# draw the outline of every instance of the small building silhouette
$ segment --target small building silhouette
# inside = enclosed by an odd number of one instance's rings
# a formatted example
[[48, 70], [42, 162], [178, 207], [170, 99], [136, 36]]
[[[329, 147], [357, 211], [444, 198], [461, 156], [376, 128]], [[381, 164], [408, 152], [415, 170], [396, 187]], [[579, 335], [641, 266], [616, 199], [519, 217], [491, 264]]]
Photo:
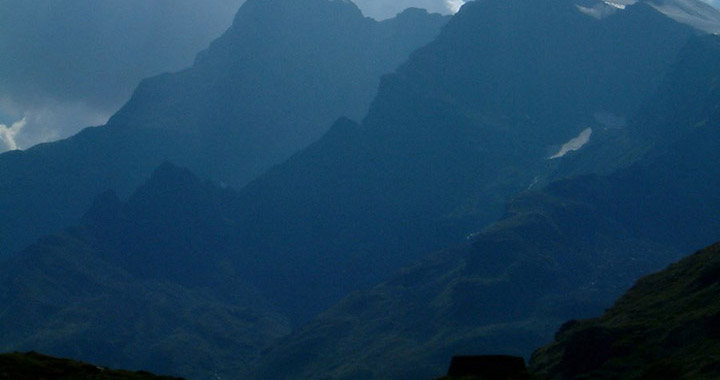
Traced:
[[528, 380], [530, 377], [524, 359], [520, 357], [501, 355], [481, 355], [479, 356], [457, 356], [453, 357], [448, 372], [448, 377], [468, 378], [472, 378], [480, 380]]

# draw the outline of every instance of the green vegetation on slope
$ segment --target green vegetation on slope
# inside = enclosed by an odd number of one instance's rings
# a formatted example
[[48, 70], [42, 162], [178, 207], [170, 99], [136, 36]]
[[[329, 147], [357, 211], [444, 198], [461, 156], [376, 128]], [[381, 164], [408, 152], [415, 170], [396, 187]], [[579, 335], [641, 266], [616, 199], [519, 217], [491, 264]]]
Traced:
[[536, 351], [531, 361], [531, 368], [542, 379], [720, 379], [720, 280], [720, 242], [672, 265], [664, 271], [643, 278], [610, 309], [599, 318], [567, 322], [557, 334], [555, 343]]

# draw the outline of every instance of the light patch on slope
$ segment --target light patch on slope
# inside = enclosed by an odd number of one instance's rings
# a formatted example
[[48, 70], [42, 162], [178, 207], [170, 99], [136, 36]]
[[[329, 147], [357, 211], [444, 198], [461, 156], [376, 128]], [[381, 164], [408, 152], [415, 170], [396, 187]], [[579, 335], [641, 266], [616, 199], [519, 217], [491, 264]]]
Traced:
[[606, 4], [615, 8], [623, 10], [626, 8], [626, 5], [607, 1], [602, 1]]
[[580, 5], [576, 5], [576, 8], [581, 12], [596, 19], [600, 20], [611, 15], [615, 13], [618, 9], [603, 3], [599, 3], [592, 7], [585, 7]]
[[5, 145], [4, 149], [0, 146], [0, 152], [7, 150], [17, 150], [18, 148], [17, 144], [15, 139], [19, 132], [25, 127], [26, 123], [26, 119], [24, 118], [14, 123], [9, 127], [3, 124], [0, 124], [0, 142]]
[[570, 140], [562, 146], [560, 150], [554, 155], [547, 159], [555, 159], [560, 158], [564, 156], [568, 153], [572, 151], [576, 151], [580, 149], [588, 143], [592, 134], [592, 128], [588, 128], [583, 131], [576, 137]]
[[720, 11], [708, 3], [694, 0], [655, 0], [647, 2], [655, 9], [678, 22], [689, 25], [699, 30], [712, 34], [720, 34]]
[[592, 17], [601, 20], [616, 13], [617, 11], [626, 9], [627, 5], [632, 5], [634, 1], [626, 0], [616, 0], [612, 2], [608, 1], [586, 1], [582, 3], [588, 6], [584, 6], [576, 3], [576, 8], [581, 12]]
[[458, 12], [461, 7], [465, 4], [465, 0], [445, 0], [446, 5], [447, 7], [453, 14]]

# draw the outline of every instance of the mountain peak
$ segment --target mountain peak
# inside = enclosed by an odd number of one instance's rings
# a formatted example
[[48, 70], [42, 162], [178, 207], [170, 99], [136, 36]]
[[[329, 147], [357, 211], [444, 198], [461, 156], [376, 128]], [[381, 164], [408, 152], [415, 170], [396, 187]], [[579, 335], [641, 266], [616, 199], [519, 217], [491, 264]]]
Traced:
[[199, 181], [196, 176], [187, 169], [179, 167], [168, 161], [164, 161], [154, 170], [149, 183], [157, 183], [164, 186], [175, 184], [184, 187], [188, 185], [199, 183]]
[[166, 161], [157, 168], [147, 182], [136, 190], [129, 200], [127, 205], [133, 213], [148, 214], [148, 209], [153, 209], [158, 213], [160, 209], [170, 213], [206, 202], [205, 198], [214, 188], [205, 184], [187, 169], [178, 167]]
[[117, 218], [120, 214], [122, 207], [122, 202], [114, 191], [110, 190], [99, 194], [94, 200], [91, 206], [82, 218], [83, 224], [93, 224], [100, 223]]
[[[313, 20], [328, 19], [328, 16], [334, 16], [329, 20], [340, 18], [338, 17], [349, 19], [363, 19], [362, 13], [358, 7], [352, 2], [345, 0], [247, 0], [236, 14], [235, 18], [232, 25], [229, 30], [230, 33], [246, 28], [249, 25], [256, 25], [262, 18], [267, 17], [290, 20], [308, 19]], [[272, 25], [268, 25], [269, 28], [275, 29]]]

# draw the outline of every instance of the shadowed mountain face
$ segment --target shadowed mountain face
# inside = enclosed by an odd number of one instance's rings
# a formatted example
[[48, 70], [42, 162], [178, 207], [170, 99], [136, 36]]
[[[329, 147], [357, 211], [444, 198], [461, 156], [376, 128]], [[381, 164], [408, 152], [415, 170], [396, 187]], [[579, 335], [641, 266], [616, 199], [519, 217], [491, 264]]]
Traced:
[[[241, 193], [248, 225], [243, 239], [248, 256], [265, 258], [245, 266], [262, 268], [269, 294], [302, 320], [352, 290], [369, 286], [425, 253], [454, 243], [499, 218], [508, 196], [570, 173], [609, 172], [638, 160], [672, 126], [660, 124], [652, 134], [642, 134], [642, 124], [630, 122], [655, 93], [693, 32], [642, 2], [600, 20], [580, 12], [572, 1], [512, 1], [469, 2], [448, 24], [436, 41], [417, 51], [395, 74], [384, 77], [374, 102], [362, 124], [340, 119], [323, 138], [246, 187]], [[588, 147], [600, 152], [581, 160], [573, 152], [559, 159], [548, 160], [566, 142], [590, 126], [594, 132]]]
[[390, 20], [379, 22], [365, 18], [351, 2], [320, 0], [251, 0], [242, 5], [231, 28], [198, 57], [193, 67], [179, 73], [162, 75], [143, 81], [129, 102], [103, 127], [88, 129], [67, 140], [38, 146], [25, 152], [10, 152], [0, 156], [0, 252], [7, 255], [22, 248], [38, 237], [75, 223], [95, 195], [112, 189], [122, 195], [129, 194], [146, 179], [155, 167], [167, 159], [190, 168], [199, 175], [239, 187], [316, 139], [340, 116], [362, 117], [374, 95], [381, 75], [390, 72], [407, 58], [410, 52], [433, 39], [448, 18], [415, 9], [407, 11]]
[[[688, 44], [682, 57], [645, 111], [637, 117], [637, 128], [668, 132], [634, 164], [609, 176], [588, 175], [556, 182], [541, 191], [526, 193], [509, 202], [505, 218], [475, 236], [470, 244], [432, 254], [428, 259], [409, 267], [369, 291], [353, 294], [274, 346], [260, 361], [254, 378], [378, 378], [399, 379], [442, 374], [452, 355], [508, 353], [527, 357], [535, 347], [550, 340], [554, 330], [569, 318], [585, 317], [601, 312], [641, 275], [661, 268], [687, 250], [709, 244], [719, 236], [720, 178], [716, 173], [720, 155], [715, 147], [720, 143], [720, 92], [716, 82], [720, 75], [720, 42], [717, 37], [705, 37]], [[579, 158], [597, 153], [580, 151]], [[697, 95], [691, 101], [683, 96], [690, 93]], [[672, 102], [676, 107], [662, 106], [664, 101]], [[685, 66], [696, 61], [698, 66]]]
[[232, 220], [225, 215], [232, 193], [202, 183], [189, 173], [166, 164], [159, 168], [148, 183], [143, 186], [126, 202], [122, 202], [111, 192], [98, 198], [84, 218], [83, 225], [43, 239], [25, 250], [17, 258], [4, 262], [0, 277], [0, 321], [0, 351], [35, 350], [58, 356], [75, 358], [120, 368], [143, 369], [200, 379], [207, 378], [237, 376], [258, 353], [271, 342], [289, 332], [289, 325], [286, 319], [273, 311], [257, 290], [237, 273], [228, 260], [229, 253], [222, 245], [232, 227]]
[[[635, 278], [679, 257], [678, 251], [636, 235], [622, 216], [609, 210], [614, 203], [593, 202], [583, 198], [602, 198], [608, 189], [607, 184], [590, 177], [561, 184], [545, 192], [528, 194], [513, 201], [505, 218], [464, 246], [438, 252], [418, 264], [408, 267], [371, 290], [351, 295], [288, 337], [281, 340], [261, 358], [255, 378], [337, 378], [410, 379], [442, 375], [452, 355], [489, 354], [499, 353], [528, 356], [532, 349], [551, 339], [553, 329], [572, 316], [588, 316], [601, 311], [626, 289]], [[580, 190], [587, 192], [581, 196], [566, 196]]]
[[609, 379], [619, 378], [628, 379], [717, 379], [720, 375], [718, 360], [720, 353], [720, 303], [717, 295], [720, 290], [720, 245], [716, 244], [696, 253], [663, 271], [643, 278], [599, 318], [567, 322], [558, 333], [553, 343], [536, 351], [531, 360], [532, 369], [540, 379], [576, 379], [580, 378]]
[[380, 76], [394, 70], [416, 48], [433, 39], [448, 18], [416, 9], [410, 9], [387, 21], [379, 22], [364, 17], [352, 2], [320, 0], [291, 1], [287, 0], [255, 1], [247, 2], [238, 12], [231, 28], [205, 51], [199, 54], [192, 69], [180, 73], [161, 76], [144, 81], [127, 104], [108, 123], [110, 128], [137, 128], [164, 129], [185, 135], [189, 138], [185, 156], [172, 157], [173, 161], [211, 178], [239, 187], [319, 138], [339, 116], [357, 119], [363, 116], [375, 94]]
[[[418, 264], [407, 268], [371, 290], [351, 295], [288, 337], [281, 340], [263, 356], [254, 378], [348, 378], [411, 379], [441, 374], [452, 355], [505, 353], [527, 357], [533, 348], [550, 340], [554, 330], [569, 318], [586, 317], [601, 312], [637, 278], [678, 258], [682, 251], [673, 247], [704, 244], [715, 237], [720, 228], [716, 217], [720, 200], [712, 188], [719, 185], [710, 167], [702, 168], [686, 177], [680, 189], [670, 185], [667, 194], [663, 192], [668, 177], [681, 176], [686, 173], [666, 171], [668, 161], [661, 161], [655, 166], [639, 166], [610, 177], [587, 176], [554, 184], [542, 192], [523, 195], [511, 202], [505, 218], [474, 238], [470, 244], [436, 253]], [[694, 141], [698, 145], [707, 137], [716, 143], [717, 133]], [[720, 158], [715, 155], [701, 158], [715, 163]], [[696, 162], [697, 156], [685, 163]]]

